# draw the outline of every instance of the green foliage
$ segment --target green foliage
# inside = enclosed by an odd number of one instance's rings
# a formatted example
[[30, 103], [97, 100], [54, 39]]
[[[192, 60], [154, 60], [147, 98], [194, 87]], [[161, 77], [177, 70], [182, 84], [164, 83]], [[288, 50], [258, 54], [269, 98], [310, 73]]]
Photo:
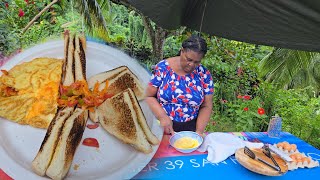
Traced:
[[8, 5], [6, 7], [5, 2], [0, 2], [0, 23], [1, 25], [0, 36], [4, 36], [5, 38], [0, 40], [0, 50], [3, 54], [8, 55], [18, 49], [30, 46], [45, 39], [50, 38], [54, 35], [59, 35], [62, 31], [59, 25], [57, 27], [56, 17], [60, 14], [57, 12], [63, 12], [61, 8], [58, 4], [54, 6], [48, 11], [43, 14], [26, 33], [22, 35], [21, 31], [33, 17], [39, 13], [50, 1], [35, 0], [28, 3], [23, 0], [16, 0], [12, 1], [7, 1]]
[[283, 121], [283, 130], [291, 133], [297, 136], [313, 145], [318, 148], [320, 147], [320, 102], [320, 98], [309, 98], [309, 97], [305, 90], [279, 90], [278, 95], [274, 101], [274, 108], [278, 114], [282, 117]]
[[8, 56], [10, 54], [15, 50], [18, 45], [18, 43], [16, 33], [13, 33], [11, 32], [9, 27], [5, 24], [0, 24], [0, 55]]
[[150, 39], [144, 27], [143, 22], [141, 18], [138, 14], [133, 11], [130, 11], [126, 8], [124, 6], [111, 3], [112, 23], [107, 26], [110, 32], [110, 38], [107, 42], [114, 44], [122, 49], [130, 55], [135, 58], [139, 60], [146, 65], [148, 59], [151, 57], [151, 48], [152, 48]]
[[[271, 101], [272, 94], [268, 94], [260, 95], [260, 90], [264, 88], [262, 87], [257, 90], [257, 94], [260, 96], [239, 95], [228, 100], [226, 99], [217, 99], [217, 96], [214, 97], [214, 112], [210, 121], [214, 122], [215, 126], [208, 126], [208, 130], [213, 131], [250, 131], [257, 132], [266, 131], [268, 123], [268, 118], [272, 116], [272, 112], [269, 112], [270, 108], [269, 102]], [[221, 83], [215, 83], [215, 89], [225, 89], [228, 87], [221, 87]], [[258, 112], [259, 110], [265, 112]]]
[[320, 53], [314, 52], [309, 52], [301, 51], [286, 49], [277, 48], [267, 56], [260, 62], [259, 67], [260, 75], [269, 82], [273, 83], [277, 88], [282, 89], [287, 89], [311, 87], [315, 93], [310, 93], [311, 96], [318, 96], [320, 92], [320, 71], [318, 67], [320, 63]]
[[88, 1], [76, 0], [74, 1], [73, 1], [77, 10], [79, 10], [80, 14], [82, 14], [83, 19], [86, 24], [88, 29], [88, 33], [94, 34], [93, 30], [97, 31], [96, 32], [96, 35], [100, 33], [103, 36], [108, 36], [107, 24], [105, 16], [106, 17], [108, 17], [109, 9], [109, 3], [105, 0], [92, 0]]
[[164, 54], [164, 58], [172, 57], [177, 56], [181, 47], [182, 43], [188, 36], [187, 34], [184, 34], [180, 36], [171, 36], [167, 38], [164, 44], [164, 50], [163, 48]]

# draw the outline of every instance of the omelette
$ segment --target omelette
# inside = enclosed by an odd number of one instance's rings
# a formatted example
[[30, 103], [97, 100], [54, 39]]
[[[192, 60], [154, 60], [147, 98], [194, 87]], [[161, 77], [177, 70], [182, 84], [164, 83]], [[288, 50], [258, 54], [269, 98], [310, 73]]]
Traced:
[[26, 124], [38, 128], [47, 128], [57, 112], [57, 106], [58, 108], [57, 100], [59, 96], [59, 87], [61, 79], [63, 60], [50, 58], [36, 58], [29, 62], [25, 62], [14, 67], [10, 71], [3, 70], [0, 79], [0, 116], [2, 117], [20, 124]]

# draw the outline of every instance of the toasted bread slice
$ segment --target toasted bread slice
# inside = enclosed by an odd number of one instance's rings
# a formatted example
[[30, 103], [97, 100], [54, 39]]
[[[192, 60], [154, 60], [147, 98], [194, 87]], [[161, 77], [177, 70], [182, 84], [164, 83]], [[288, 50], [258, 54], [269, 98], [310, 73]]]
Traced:
[[136, 112], [135, 111], [128, 91], [124, 91], [126, 92], [121, 92], [108, 99], [102, 104], [99, 107], [102, 113], [102, 119], [100, 123], [105, 130], [123, 142], [132, 145], [136, 149], [144, 153], [148, 153], [152, 152], [152, 148], [148, 141], [147, 142], [146, 136], [143, 131], [139, 124]]
[[62, 128], [64, 124], [66, 119], [70, 116], [73, 111], [73, 108], [67, 107], [69, 108], [60, 109], [53, 120], [51, 122], [48, 128], [44, 139], [38, 152], [36, 156], [32, 162], [32, 168], [35, 173], [41, 176], [44, 176], [47, 169], [50, 163], [57, 144], [59, 139], [59, 137], [61, 134]]
[[[86, 111], [80, 108], [66, 107], [68, 108], [61, 109], [52, 122], [51, 122], [39, 151], [37, 155], [32, 163], [32, 167], [35, 172], [41, 176], [46, 175], [53, 179], [63, 179], [69, 170], [76, 150], [81, 140], [86, 125], [87, 117], [85, 114]], [[77, 36], [75, 37], [66, 32], [65, 37], [65, 58], [63, 68], [62, 83], [64, 86], [68, 86], [75, 82], [75, 80], [85, 80], [85, 65], [86, 63], [83, 40]]]
[[86, 80], [86, 64], [85, 49], [84, 49], [86, 45], [85, 46], [85, 41], [81, 40], [81, 37], [77, 35], [75, 39], [75, 43], [74, 60], [75, 72], [74, 76], [76, 81], [79, 80]]
[[[109, 79], [115, 78], [115, 77], [121, 73], [121, 72], [126, 71], [127, 67], [125, 66], [120, 66], [118, 67], [105, 72], [97, 74], [91, 77], [88, 81], [88, 86], [91, 90], [93, 88], [96, 82], [102, 83]], [[95, 107], [93, 112], [89, 111], [89, 117], [93, 122], [97, 123], [100, 121], [99, 116], [100, 112], [99, 114], [97, 107], [96, 109]]]
[[65, 31], [64, 34], [64, 56], [62, 69], [61, 78], [61, 83], [63, 83], [66, 75], [67, 66], [68, 56], [70, 54], [69, 51], [69, 45], [70, 35], [69, 31]]
[[137, 117], [139, 124], [143, 130], [147, 138], [147, 139], [151, 144], [156, 145], [160, 143], [160, 142], [157, 137], [153, 134], [148, 125], [145, 117], [138, 101], [133, 91], [129, 88], [124, 92], [128, 92], [131, 101], [135, 112], [136, 112]]
[[[82, 80], [86, 80], [86, 58], [85, 54], [86, 42], [83, 35], [81, 36], [76, 35], [75, 39], [75, 43], [74, 60], [74, 73], [75, 81]], [[84, 115], [83, 115], [86, 121], [87, 121], [88, 117], [88, 110], [85, 110]]]
[[128, 67], [124, 66], [121, 66], [117, 68], [106, 72], [104, 72], [93, 76], [88, 80], [88, 84], [89, 88], [93, 88], [96, 82], [100, 82], [99, 90], [100, 90], [104, 89], [105, 85], [106, 84], [102, 82], [108, 81], [108, 85], [109, 85], [107, 92], [111, 94], [116, 94], [121, 92], [128, 88], [131, 88], [134, 92], [138, 99], [139, 100], [145, 99], [144, 98], [144, 88], [143, 88], [141, 83], [137, 77]]
[[[100, 82], [99, 90], [100, 90], [104, 89], [106, 84], [103, 82], [108, 81], [108, 88], [107, 92], [110, 94], [116, 94], [121, 92], [128, 88], [131, 88], [134, 92], [138, 99], [138, 100], [142, 100], [144, 97], [144, 90], [140, 82], [136, 76], [137, 75], [133, 74], [127, 66], [120, 66], [118, 67], [113, 69], [93, 76], [88, 80], [88, 84], [89, 88], [93, 88], [96, 82]], [[96, 107], [94, 112], [89, 112], [89, 116], [92, 121], [95, 122], [99, 122], [101, 118], [99, 115], [100, 114], [98, 111]]]
[[65, 37], [65, 41], [68, 41], [68, 45], [67, 48], [68, 48], [65, 53], [67, 55], [65, 58], [62, 73], [62, 84], [66, 86], [68, 86], [75, 82], [74, 71], [74, 67], [75, 69], [74, 62], [74, 42], [75, 44], [74, 39], [75, 41], [74, 35], [69, 35], [68, 33]]
[[88, 84], [89, 88], [93, 88], [96, 82], [97, 82], [101, 83], [106, 81], [106, 80], [115, 78], [118, 75], [122, 72], [127, 70], [127, 67], [125, 66], [120, 66], [118, 67], [105, 72], [100, 73], [95, 75], [90, 78], [89, 77]]
[[93, 112], [89, 111], [89, 116], [90, 120], [91, 120], [96, 123], [100, 122], [101, 118], [102, 117], [98, 115], [100, 115], [100, 110], [98, 108], [94, 108], [94, 111]]
[[86, 125], [86, 122], [83, 116], [84, 111], [80, 108], [76, 108], [70, 117], [68, 118], [63, 126], [62, 132], [60, 135], [59, 140], [56, 147], [49, 166], [46, 171], [46, 175], [53, 179], [63, 179], [68, 172], [72, 163], [75, 152], [82, 138], [83, 133]]

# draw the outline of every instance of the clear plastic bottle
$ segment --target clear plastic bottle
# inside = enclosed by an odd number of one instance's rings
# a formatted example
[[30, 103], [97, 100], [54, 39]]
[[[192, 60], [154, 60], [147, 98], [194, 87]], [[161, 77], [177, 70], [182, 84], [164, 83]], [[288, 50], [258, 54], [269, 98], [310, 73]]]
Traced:
[[276, 115], [277, 116], [272, 116], [272, 117], [269, 123], [268, 130], [267, 132], [269, 137], [280, 137], [280, 134], [282, 130], [282, 118]]

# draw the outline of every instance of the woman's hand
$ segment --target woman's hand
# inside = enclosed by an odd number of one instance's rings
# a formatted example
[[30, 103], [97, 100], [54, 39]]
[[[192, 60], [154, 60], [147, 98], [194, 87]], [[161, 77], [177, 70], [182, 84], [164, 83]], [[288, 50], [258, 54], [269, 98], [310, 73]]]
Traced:
[[203, 138], [206, 136], [205, 133], [198, 131], [195, 132]]
[[169, 134], [173, 135], [174, 133], [172, 120], [168, 117], [170, 116], [165, 116], [165, 117], [158, 119], [160, 120], [160, 124], [164, 129], [165, 134]]

